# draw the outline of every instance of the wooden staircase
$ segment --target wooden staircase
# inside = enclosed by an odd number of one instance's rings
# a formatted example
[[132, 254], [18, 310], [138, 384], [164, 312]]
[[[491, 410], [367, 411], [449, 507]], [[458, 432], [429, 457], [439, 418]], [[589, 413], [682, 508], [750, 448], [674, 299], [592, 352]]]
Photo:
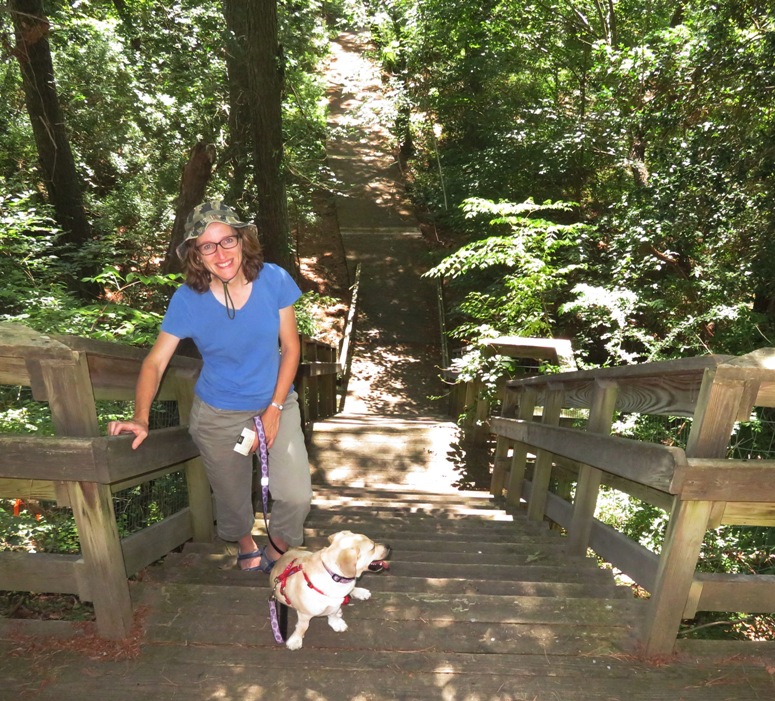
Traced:
[[[595, 683], [618, 678], [607, 664], [629, 649], [640, 604], [591, 558], [566, 558], [561, 535], [501, 508], [487, 492], [458, 492], [437, 476], [444, 473], [443, 460], [422, 439], [447, 427], [431, 422], [393, 422], [379, 438], [372, 423], [340, 418], [314, 435], [310, 458], [317, 475], [314, 504], [307, 522], [307, 547], [324, 547], [328, 534], [348, 528], [392, 546], [389, 571], [364, 574], [360, 584], [372, 590], [371, 600], [355, 602], [344, 610], [349, 630], [335, 634], [323, 619], [313, 620], [301, 651], [291, 653], [275, 643], [269, 626], [268, 577], [236, 571], [233, 547], [223, 543], [187, 546], [181, 553], [170, 555], [136, 586], [137, 604], [149, 611], [145, 624], [147, 644], [194, 648], [194, 659], [212, 673], [212, 662], [199, 657], [199, 651], [210, 650], [210, 658], [223, 655], [225, 645], [238, 656], [218, 663], [229, 667], [255, 665], [255, 686], [274, 689], [266, 698], [343, 698], [335, 690], [358, 691], [362, 696], [345, 694], [344, 698], [384, 699], [463, 698], [536, 698], [549, 677], [569, 692], [597, 671], [602, 673]], [[407, 487], [396, 477], [398, 452], [403, 454], [410, 483], [424, 466], [437, 471], [436, 490]], [[330, 476], [338, 473], [361, 486], [336, 486]], [[314, 689], [318, 695], [302, 696], [304, 690]], [[266, 669], [275, 681], [270, 686]]]
[[[421, 701], [428, 698], [443, 701], [617, 701], [760, 699], [775, 688], [767, 668], [753, 663], [688, 660], [672, 666], [639, 660], [632, 643], [643, 605], [592, 559], [566, 557], [561, 534], [499, 506], [487, 492], [455, 490], [456, 469], [444, 464], [445, 451], [422, 446], [421, 435], [449, 429], [431, 422], [386, 421], [382, 438], [373, 422], [340, 417], [336, 431], [329, 425], [315, 432], [310, 454], [316, 478], [314, 505], [307, 522], [307, 547], [322, 547], [331, 533], [346, 528], [392, 545], [389, 571], [364, 574], [360, 584], [372, 590], [372, 598], [345, 607], [349, 630], [335, 634], [324, 619], [313, 619], [301, 650], [292, 652], [275, 642], [270, 628], [267, 575], [237, 571], [232, 543], [189, 544], [147, 569], [131, 587], [140, 633], [127, 647], [129, 655], [102, 658], [57, 648], [34, 648], [18, 658], [14, 646], [5, 646], [7, 665], [0, 658], [5, 690], [29, 691], [40, 701], [219, 699], [227, 701]], [[434, 477], [430, 486], [416, 487], [424, 464]], [[402, 453], [410, 486], [402, 484], [397, 453]], [[344, 479], [337, 484], [332, 477], [338, 470]], [[263, 519], [257, 519], [256, 532], [263, 530]]]

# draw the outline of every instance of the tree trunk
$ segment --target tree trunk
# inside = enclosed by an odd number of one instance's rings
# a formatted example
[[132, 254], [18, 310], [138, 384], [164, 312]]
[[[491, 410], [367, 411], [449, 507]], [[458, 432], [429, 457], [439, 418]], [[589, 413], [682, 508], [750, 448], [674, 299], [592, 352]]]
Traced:
[[179, 195], [177, 201], [175, 218], [169, 244], [162, 267], [163, 272], [168, 273], [179, 272], [181, 268], [181, 262], [178, 257], [176, 251], [177, 246], [183, 241], [185, 221], [190, 211], [204, 200], [206, 187], [211, 175], [216, 153], [215, 147], [211, 144], [205, 144], [199, 141], [192, 150], [188, 161], [183, 170]]
[[[228, 146], [223, 159], [230, 171], [229, 186], [225, 200], [231, 205], [241, 210], [249, 209], [255, 211], [257, 204], [255, 197], [247, 197], [250, 201], [245, 203], [250, 161], [253, 151], [252, 124], [246, 66], [247, 59], [246, 55], [247, 31], [244, 11], [234, 2], [224, 2], [223, 9], [230, 35], [226, 45], [226, 59], [229, 95], [229, 135]], [[245, 202], [241, 207], [240, 202]]]
[[44, 14], [42, 0], [10, 0], [10, 6], [14, 27], [16, 44], [14, 53], [18, 60], [22, 74], [26, 105], [31, 122], [43, 176], [50, 201], [55, 210], [57, 221], [64, 232], [60, 239], [62, 243], [80, 245], [90, 240], [92, 235], [91, 227], [85, 215], [81, 182], [76, 170], [58, 99], [48, 38], [49, 22]]
[[291, 243], [287, 198], [282, 164], [283, 156], [282, 113], [282, 51], [277, 38], [277, 13], [276, 0], [224, 0], [226, 22], [233, 20], [237, 13], [243, 13], [238, 26], [229, 26], [236, 37], [244, 31], [246, 64], [245, 71], [253, 139], [253, 155], [258, 206], [256, 221], [261, 236], [266, 260], [280, 265], [293, 275], [297, 274]]

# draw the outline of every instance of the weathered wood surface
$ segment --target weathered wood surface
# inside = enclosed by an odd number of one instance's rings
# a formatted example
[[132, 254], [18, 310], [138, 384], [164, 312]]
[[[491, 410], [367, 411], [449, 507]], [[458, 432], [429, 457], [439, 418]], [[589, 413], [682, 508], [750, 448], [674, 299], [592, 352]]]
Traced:
[[[267, 576], [236, 571], [233, 547], [226, 543], [194, 544], [144, 572], [131, 591], [143, 628], [137, 656], [118, 660], [62, 649], [62, 641], [22, 653], [24, 640], [0, 641], [0, 667], [4, 694], [46, 700], [108, 698], [118, 701], [185, 698], [254, 701], [267, 699], [384, 700], [465, 699], [509, 701], [665, 700], [706, 701], [767, 698], [774, 688], [766, 657], [711, 659], [685, 656], [654, 664], [639, 658], [631, 640], [643, 605], [587, 559], [555, 561], [561, 536], [517, 513], [499, 512], [490, 498], [413, 492], [318, 489], [307, 532], [309, 547], [319, 547], [336, 527], [331, 519], [356, 520], [363, 531], [377, 539], [392, 537], [391, 569], [383, 574], [365, 574], [360, 584], [371, 589], [373, 598], [345, 607], [349, 630], [335, 634], [323, 619], [313, 619], [301, 651], [289, 652], [274, 642], [269, 625]], [[599, 573], [583, 584], [577, 581], [584, 571]], [[543, 581], [533, 583], [530, 571], [541, 572]]]
[[603, 469], [607, 472], [666, 492], [670, 492], [673, 475], [677, 467], [686, 463], [683, 450], [663, 445], [641, 442], [635, 440], [600, 434], [588, 433], [568, 428], [547, 426], [529, 421], [497, 417], [493, 419], [493, 428], [499, 434], [529, 445], [543, 449], [564, 457]]

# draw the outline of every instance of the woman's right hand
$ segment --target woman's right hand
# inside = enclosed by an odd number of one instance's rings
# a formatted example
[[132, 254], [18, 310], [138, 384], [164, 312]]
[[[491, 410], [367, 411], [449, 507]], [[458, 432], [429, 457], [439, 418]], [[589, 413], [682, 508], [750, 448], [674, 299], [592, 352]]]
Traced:
[[112, 421], [108, 423], [108, 435], [115, 436], [128, 433], [135, 434], [135, 439], [132, 443], [132, 449], [135, 450], [145, 439], [148, 435], [149, 431], [148, 424], [144, 422], [133, 419], [128, 421]]

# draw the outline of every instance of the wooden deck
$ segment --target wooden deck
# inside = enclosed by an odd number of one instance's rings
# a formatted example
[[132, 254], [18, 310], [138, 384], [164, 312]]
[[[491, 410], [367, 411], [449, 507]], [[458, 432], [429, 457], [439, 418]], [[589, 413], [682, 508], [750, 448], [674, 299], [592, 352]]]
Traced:
[[[673, 660], [641, 660], [631, 642], [644, 606], [592, 559], [566, 557], [562, 536], [498, 506], [486, 492], [456, 492], [438, 478], [435, 489], [410, 487], [397, 483], [392, 450], [420, 460], [419, 433], [440, 429], [426, 425], [414, 432], [404, 423], [399, 437], [393, 431], [385, 441], [361, 439], [363, 460], [371, 469], [362, 472], [353, 449], [346, 465], [334, 459], [352, 439], [341, 426], [336, 433], [321, 431], [312, 458], [319, 483], [308, 525], [308, 547], [320, 547], [329, 533], [348, 527], [393, 546], [389, 572], [365, 574], [361, 583], [372, 590], [372, 599], [345, 608], [349, 631], [335, 634], [322, 618], [313, 620], [301, 651], [291, 652], [274, 642], [269, 625], [267, 576], [236, 571], [232, 546], [224, 543], [192, 545], [145, 570], [132, 587], [138, 633], [123, 645], [101, 647], [86, 628], [73, 637], [74, 626], [62, 623], [61, 638], [26, 637], [8, 626], [0, 646], [0, 698], [141, 700], [145, 699], [334, 700], [430, 699], [468, 701], [642, 700], [679, 699], [703, 701], [775, 698], [775, 665], [764, 656], [734, 657], [722, 646], [716, 652], [687, 649]], [[352, 483], [361, 480], [363, 486], [336, 486], [329, 477], [336, 472]], [[433, 475], [435, 457], [425, 450], [425, 468]]]

